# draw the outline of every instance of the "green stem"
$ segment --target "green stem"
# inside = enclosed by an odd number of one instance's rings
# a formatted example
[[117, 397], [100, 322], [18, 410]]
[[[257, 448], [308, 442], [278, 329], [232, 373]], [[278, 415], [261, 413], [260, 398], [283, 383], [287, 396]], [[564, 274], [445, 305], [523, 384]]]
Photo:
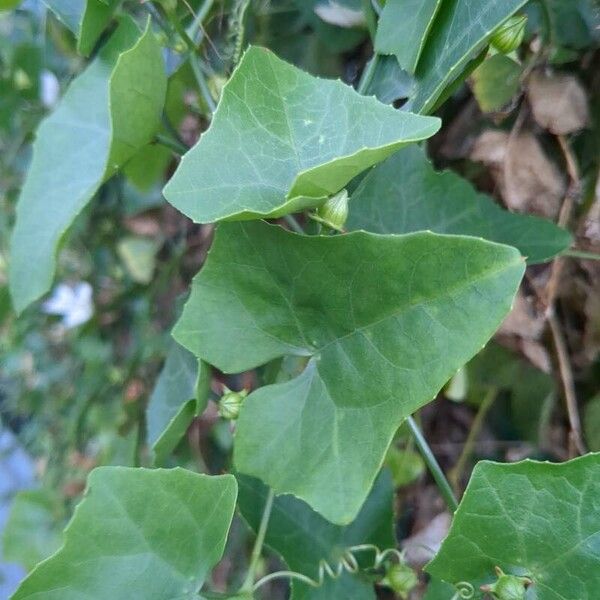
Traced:
[[247, 575], [241, 589], [242, 592], [252, 592], [256, 569], [261, 555], [270, 517], [274, 499], [274, 491], [270, 488], [266, 501], [254, 546], [252, 551], [249, 568]]
[[364, 69], [357, 87], [357, 92], [361, 94], [365, 94], [366, 93], [373, 78], [380, 56], [378, 53], [374, 53], [372, 58], [367, 64]]
[[204, 20], [208, 14], [214, 4], [214, 0], [205, 0], [202, 6], [198, 11], [192, 23], [189, 27], [187, 31], [190, 38], [194, 40], [199, 30], [202, 31], [202, 25]]
[[181, 156], [186, 153], [189, 149], [183, 144], [177, 140], [165, 134], [158, 133], [155, 137], [155, 141], [160, 144], [168, 148], [172, 151], [179, 156]]
[[407, 423], [415, 440], [417, 446], [447, 505], [451, 512], [455, 512], [458, 507], [458, 502], [450, 485], [426, 440], [412, 416], [407, 417]]
[[295, 232], [300, 234], [304, 234], [305, 232], [301, 225], [298, 222], [294, 216], [290, 214], [288, 214], [283, 217], [286, 222]]
[[211, 113], [214, 113], [216, 109], [216, 104], [211, 94], [204, 74], [201, 68], [197, 54], [192, 53], [189, 58], [192, 69], [196, 80], [203, 98], [206, 103], [208, 108]]
[[561, 255], [568, 257], [585, 259], [594, 260], [600, 260], [600, 254], [598, 253], [582, 251], [574, 250], [567, 250]]

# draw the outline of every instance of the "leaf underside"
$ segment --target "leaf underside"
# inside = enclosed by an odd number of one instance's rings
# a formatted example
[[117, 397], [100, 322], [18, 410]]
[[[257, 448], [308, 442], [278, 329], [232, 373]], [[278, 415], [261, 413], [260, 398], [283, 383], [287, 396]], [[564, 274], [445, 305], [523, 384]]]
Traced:
[[404, 148], [368, 173], [352, 196], [348, 221], [346, 225], [348, 230], [362, 229], [377, 233], [394, 233], [401, 234], [424, 230], [429, 230], [438, 233], [474, 236], [517, 247], [530, 264], [547, 261], [568, 248], [572, 241], [571, 234], [550, 221], [538, 217], [511, 213], [501, 208], [489, 197], [476, 191], [468, 181], [450, 171], [436, 172], [422, 149], [416, 146]]
[[264, 216], [278, 216], [322, 204], [327, 197], [337, 192], [359, 173], [390, 155], [404, 145], [430, 137], [439, 129], [439, 119], [400, 112], [369, 97], [362, 96], [341, 82], [316, 78], [284, 62], [265, 48], [251, 47], [245, 54], [223, 91], [222, 97], [209, 129], [183, 158], [175, 174], [164, 189], [165, 199], [196, 222], [203, 223], [224, 220], [244, 220]]
[[173, 333], [176, 339], [196, 355], [226, 372], [241, 372], [287, 354], [312, 357], [303, 373], [289, 382], [263, 387], [246, 398], [238, 422], [234, 454], [237, 470], [260, 478], [280, 493], [290, 493], [300, 497], [333, 523], [347, 523], [354, 519], [369, 492], [395, 430], [407, 416], [432, 399], [452, 374], [484, 345], [509, 310], [524, 269], [524, 262], [515, 249], [471, 238], [422, 233], [403, 236], [381, 236], [359, 232], [333, 237], [310, 237], [293, 234], [275, 226], [258, 222], [220, 225], [205, 267], [194, 280], [191, 296]]
[[510, 574], [529, 577], [533, 583], [527, 596], [539, 600], [591, 600], [597, 597], [600, 586], [600, 454], [589, 454], [562, 464], [554, 464], [527, 460], [512, 464], [481, 462], [476, 466], [467, 489], [454, 518], [451, 529], [439, 552], [426, 569], [433, 576], [449, 583], [469, 582], [478, 590], [480, 585], [495, 582], [495, 566]]
[[34, 569], [19, 587], [12, 600], [38, 599], [51, 600], [129, 600], [136, 597], [152, 600], [195, 599], [209, 571], [221, 558], [235, 506], [237, 491], [236, 479], [230, 475], [214, 477], [196, 474], [179, 468], [170, 470], [115, 467], [101, 467], [90, 473], [88, 489], [65, 532], [64, 545], [59, 551]]

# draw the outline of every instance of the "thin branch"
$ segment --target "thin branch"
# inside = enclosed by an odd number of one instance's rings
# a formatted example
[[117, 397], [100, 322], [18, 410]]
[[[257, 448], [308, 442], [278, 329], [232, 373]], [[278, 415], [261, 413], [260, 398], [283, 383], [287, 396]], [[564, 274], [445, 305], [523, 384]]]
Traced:
[[570, 429], [571, 439], [579, 454], [585, 454], [586, 450], [581, 431], [581, 424], [575, 390], [574, 380], [566, 344], [560, 325], [555, 313], [552, 310], [548, 315], [548, 320], [556, 348], [560, 374], [563, 386]]

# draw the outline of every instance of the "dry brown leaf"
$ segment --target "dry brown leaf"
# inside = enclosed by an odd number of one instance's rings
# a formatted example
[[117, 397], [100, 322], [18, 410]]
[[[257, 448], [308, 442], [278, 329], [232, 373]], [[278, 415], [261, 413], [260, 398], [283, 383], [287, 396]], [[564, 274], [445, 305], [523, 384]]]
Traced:
[[423, 528], [403, 541], [402, 547], [405, 552], [405, 557], [408, 563], [414, 567], [421, 567], [432, 559], [434, 555], [438, 552], [442, 542], [447, 535], [450, 527], [451, 517], [448, 512], [444, 512], [435, 517]]
[[486, 130], [476, 140], [471, 156], [472, 160], [482, 162], [489, 167], [507, 207], [517, 212], [530, 213], [554, 219], [558, 214], [566, 188], [565, 181], [554, 164], [548, 159], [536, 137], [528, 132], [511, 136], [503, 131]]
[[535, 120], [542, 127], [557, 135], [565, 135], [585, 128], [589, 122], [589, 112], [587, 99], [585, 91], [575, 76], [563, 73], [547, 74], [541, 71], [536, 71], [530, 77], [527, 88], [527, 94]]

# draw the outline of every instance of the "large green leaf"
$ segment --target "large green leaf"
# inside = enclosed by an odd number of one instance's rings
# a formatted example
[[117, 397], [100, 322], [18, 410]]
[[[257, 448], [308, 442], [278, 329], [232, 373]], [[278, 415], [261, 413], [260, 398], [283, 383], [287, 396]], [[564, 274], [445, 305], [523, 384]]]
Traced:
[[428, 138], [439, 129], [439, 120], [400, 112], [369, 97], [363, 97], [341, 82], [318, 79], [282, 61], [266, 49], [252, 47], [246, 53], [223, 91], [222, 98], [209, 129], [184, 157], [177, 171], [164, 190], [166, 199], [196, 222], [209, 222], [227, 219], [249, 219], [261, 216], [276, 216], [319, 205], [329, 196], [339, 191], [357, 174], [388, 156], [407, 143]]
[[568, 248], [572, 240], [569, 233], [547, 220], [533, 216], [510, 213], [499, 206], [489, 197], [476, 191], [468, 181], [451, 171], [436, 172], [421, 148], [413, 146], [402, 150], [371, 171], [363, 180], [352, 197], [347, 225], [348, 230], [361, 229], [378, 233], [407, 233], [423, 230], [430, 230], [435, 232], [476, 236], [517, 247], [530, 263], [546, 261]]
[[448, 0], [443, 2], [434, 22], [416, 71], [417, 85], [415, 94], [406, 106], [415, 112], [426, 113], [431, 111], [445, 88], [459, 77], [468, 63], [478, 55], [491, 35], [498, 26], [525, 4], [527, 0]]
[[495, 581], [494, 568], [499, 567], [507, 574], [529, 577], [533, 582], [527, 597], [538, 600], [591, 600], [597, 598], [600, 587], [600, 454], [591, 454], [562, 464], [556, 464], [528, 461], [512, 464], [481, 462], [477, 466], [454, 518], [451, 529], [438, 554], [426, 569], [433, 576], [453, 584], [468, 582], [478, 591], [481, 584]]
[[[353, 546], [361, 544], [372, 544], [382, 550], [396, 546], [392, 531], [393, 515], [393, 488], [389, 472], [384, 470], [378, 477], [370, 494], [357, 517], [350, 525], [343, 527], [332, 524], [316, 513], [305, 503], [291, 496], [278, 496], [274, 501], [265, 541], [271, 548], [282, 556], [291, 570], [305, 575], [316, 581], [319, 577], [319, 563], [324, 560], [335, 570], [343, 552]], [[354, 600], [375, 600], [375, 595], [372, 583], [345, 573], [340, 579], [325, 578], [322, 586], [317, 589], [297, 581], [292, 583], [292, 600], [330, 600], [334, 598], [350, 598]], [[268, 488], [257, 479], [241, 476], [238, 478], [239, 490], [239, 506], [242, 514], [254, 530], [258, 529], [267, 494]], [[364, 560], [369, 567], [373, 564], [374, 553], [355, 553], [357, 559]]]
[[236, 502], [237, 488], [235, 478], [229, 475], [214, 477], [196, 474], [182, 469], [164, 470], [116, 467], [101, 467], [91, 473], [87, 492], [66, 529], [64, 545], [56, 554], [38, 565], [24, 581], [12, 598], [16, 600], [32, 599], [57, 600], [129, 600], [134, 597], [149, 600], [180, 600], [196, 598], [208, 572], [221, 558]]
[[293, 493], [334, 523], [347, 523], [355, 518], [372, 485], [394, 432], [405, 417], [432, 399], [454, 372], [481, 348], [506, 315], [523, 272], [525, 263], [515, 249], [471, 238], [422, 233], [404, 236], [382, 236], [360, 232], [334, 237], [306, 237], [258, 222], [221, 225], [205, 266], [193, 283], [192, 294], [174, 331], [175, 338], [195, 354], [226, 372], [240, 372], [286, 354], [313, 357], [301, 375], [288, 382], [263, 387], [246, 398], [238, 422], [235, 444], [235, 463], [241, 472], [257, 476], [280, 493]]
[[441, 0], [387, 0], [380, 17], [375, 42], [375, 49], [379, 54], [395, 54], [401, 67], [410, 73], [414, 73], [437, 12], [441, 4]]
[[176, 446], [184, 435], [195, 416], [203, 412], [207, 404], [210, 382], [210, 367], [179, 345], [174, 342], [170, 349], [149, 401], [146, 413], [147, 429], [147, 440], [153, 451], [155, 464], [162, 464], [167, 456]]
[[47, 291], [51, 285], [55, 268], [57, 246], [72, 222], [89, 201], [102, 183], [153, 137], [159, 123], [165, 93], [166, 79], [161, 51], [149, 24], [143, 35], [131, 19], [125, 18], [121, 23], [101, 53], [71, 85], [56, 111], [43, 122], [38, 131], [33, 152], [33, 158], [17, 207], [17, 219], [12, 239], [10, 273], [10, 286], [15, 308], [20, 311]]
[[119, 3], [119, 0], [43, 0], [63, 24], [74, 33], [77, 39], [77, 50], [86, 57], [90, 54]]

